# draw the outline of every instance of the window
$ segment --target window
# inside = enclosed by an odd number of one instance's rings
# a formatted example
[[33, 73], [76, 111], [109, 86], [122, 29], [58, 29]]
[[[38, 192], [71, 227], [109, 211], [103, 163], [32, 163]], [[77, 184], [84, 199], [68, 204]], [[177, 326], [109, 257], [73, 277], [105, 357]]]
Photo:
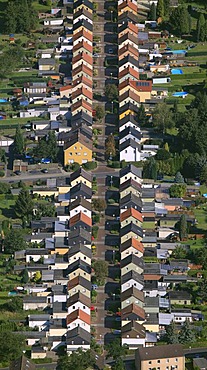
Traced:
[[157, 360], [157, 363], [160, 363], [160, 360]]
[[147, 363], [151, 364], [153, 362], [150, 361]]
[[175, 358], [175, 362], [178, 362], [178, 358]]
[[166, 362], [169, 363], [169, 359], [166, 359]]

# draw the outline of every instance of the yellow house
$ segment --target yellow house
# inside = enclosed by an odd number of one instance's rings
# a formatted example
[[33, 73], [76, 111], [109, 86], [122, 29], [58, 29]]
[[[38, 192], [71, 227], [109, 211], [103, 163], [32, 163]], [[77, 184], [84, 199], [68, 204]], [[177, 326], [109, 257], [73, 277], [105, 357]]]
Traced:
[[83, 164], [89, 161], [92, 161], [92, 141], [86, 137], [78, 131], [73, 134], [71, 134], [71, 136], [65, 144], [64, 147], [64, 166], [66, 166], [75, 162], [80, 163], [78, 164]]

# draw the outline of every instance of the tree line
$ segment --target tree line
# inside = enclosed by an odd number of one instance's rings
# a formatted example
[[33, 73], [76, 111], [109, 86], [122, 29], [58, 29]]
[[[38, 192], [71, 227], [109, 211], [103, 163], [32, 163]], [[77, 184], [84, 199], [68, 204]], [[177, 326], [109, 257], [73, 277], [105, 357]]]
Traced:
[[29, 32], [34, 29], [36, 29], [38, 22], [38, 15], [36, 11], [34, 9], [32, 4], [32, 0], [8, 0], [5, 10], [5, 32], [10, 33], [18, 33]]

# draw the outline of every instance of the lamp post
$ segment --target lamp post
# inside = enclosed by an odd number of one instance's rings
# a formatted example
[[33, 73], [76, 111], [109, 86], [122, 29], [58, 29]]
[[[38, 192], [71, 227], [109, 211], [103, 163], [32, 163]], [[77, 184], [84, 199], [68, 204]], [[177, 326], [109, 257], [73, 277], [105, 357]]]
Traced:
[[111, 79], [112, 82], [112, 72], [110, 73]]
[[113, 107], [113, 103], [114, 103], [112, 100], [112, 115], [114, 112]]
[[111, 22], [113, 22], [113, 10], [110, 11], [111, 15]]
[[113, 265], [115, 262], [115, 250], [112, 251], [113, 255]]

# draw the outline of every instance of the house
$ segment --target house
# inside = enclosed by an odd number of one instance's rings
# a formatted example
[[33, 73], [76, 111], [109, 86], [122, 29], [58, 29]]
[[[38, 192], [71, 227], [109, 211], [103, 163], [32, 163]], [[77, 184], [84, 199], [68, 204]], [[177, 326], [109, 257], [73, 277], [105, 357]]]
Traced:
[[77, 326], [89, 332], [90, 332], [90, 322], [91, 324], [90, 314], [88, 314], [80, 309], [78, 309], [74, 311], [67, 315], [66, 320], [67, 329], [70, 331], [71, 330], [75, 327]]
[[83, 212], [79, 212], [79, 213], [71, 218], [70, 217], [69, 223], [69, 227], [71, 231], [72, 231], [80, 227], [81, 227], [86, 230], [90, 232], [91, 232], [92, 224], [92, 219], [84, 214]]
[[90, 281], [91, 277], [91, 269], [90, 264], [88, 264], [84, 261], [79, 258], [80, 259], [78, 259], [70, 264], [67, 269], [67, 275], [69, 280], [75, 277], [76, 276], [81, 276]]
[[129, 139], [131, 139], [138, 143], [140, 143], [140, 142], [142, 138], [142, 133], [138, 130], [134, 128], [129, 126], [122, 130], [119, 134], [119, 143], [121, 144]]
[[132, 222], [133, 223], [141, 227], [142, 227], [142, 224], [143, 220], [141, 212], [138, 211], [133, 208], [130, 208], [123, 212], [122, 212], [120, 216], [121, 228]]
[[91, 203], [89, 202], [85, 199], [81, 197], [78, 198], [69, 204], [69, 214], [71, 218], [76, 215], [82, 212], [90, 218], [91, 218]]
[[45, 94], [46, 97], [47, 88], [47, 84], [44, 82], [28, 82], [24, 84], [24, 93], [29, 94]]
[[47, 354], [46, 355], [46, 350], [44, 349], [40, 346], [32, 346], [31, 351], [31, 359], [42, 359], [46, 358]]
[[142, 182], [142, 171], [141, 169], [134, 166], [134, 165], [131, 164], [126, 167], [120, 170], [120, 184], [121, 184], [127, 180], [129, 180], [131, 178], [137, 182], [141, 184]]
[[86, 138], [81, 134], [78, 132], [73, 135], [71, 132], [71, 136], [65, 144], [64, 147], [64, 166], [68, 166], [67, 165], [75, 162], [81, 164], [85, 163], [89, 161], [92, 161], [92, 141]]
[[66, 343], [67, 347], [67, 353], [69, 354], [74, 351], [75, 351], [80, 348], [84, 349], [82, 350], [86, 350], [90, 349], [91, 335], [88, 331], [79, 326], [77, 326], [71, 330], [67, 331]]
[[83, 183], [87, 186], [91, 188], [92, 186], [92, 176], [91, 172], [85, 171], [81, 166], [79, 169], [71, 173], [70, 177], [70, 181], [71, 187], [72, 187], [82, 182]]
[[171, 306], [176, 304], [181, 305], [190, 305], [191, 303], [191, 297], [189, 293], [185, 291], [170, 291], [169, 290], [168, 295], [170, 302]]
[[39, 331], [45, 330], [49, 327], [50, 319], [50, 315], [48, 314], [38, 314], [36, 315], [28, 315], [28, 323], [30, 328], [38, 328]]
[[51, 58], [41, 58], [41, 60], [40, 58], [38, 62], [39, 70], [40, 71], [46, 71], [55, 70], [55, 67], [56, 63], [55, 59]]
[[121, 161], [123, 160], [127, 162], [132, 162], [130, 161], [136, 162], [141, 160], [141, 145], [137, 142], [131, 138], [119, 144], [120, 160]]
[[70, 197], [71, 201], [72, 201], [80, 197], [82, 197], [90, 202], [91, 202], [92, 194], [92, 189], [82, 182], [80, 182], [80, 183], [71, 187], [70, 192]]
[[73, 85], [70, 84], [60, 87], [59, 91], [60, 93], [60, 98], [61, 98], [68, 97], [66, 98], [70, 97], [70, 96], [72, 92], [72, 86]]
[[131, 178], [128, 180], [127, 180], [121, 184], [119, 188], [120, 194], [120, 199], [124, 198], [127, 195], [131, 193], [137, 196], [138, 197], [140, 197], [142, 192], [141, 184], [137, 182]]
[[185, 369], [185, 359], [183, 350], [183, 346], [179, 344], [171, 344], [167, 345], [163, 345], [151, 347], [144, 348], [138, 348], [135, 353], [135, 364], [136, 370], [146, 370], [160, 367], [160, 370], [166, 370], [168, 367], [168, 370], [173, 369], [181, 370]]
[[136, 287], [133, 286], [131, 287], [123, 292], [122, 291], [121, 298], [121, 308], [123, 309], [128, 306], [132, 304], [136, 304], [138, 306], [143, 308], [144, 304], [144, 293], [136, 288]]
[[141, 242], [134, 238], [133, 238], [128, 239], [128, 240], [121, 244], [120, 249], [121, 255], [121, 259], [126, 257], [127, 256], [131, 254], [134, 254], [138, 256], [138, 257], [142, 257], [144, 252], [143, 244]]
[[120, 232], [121, 244], [128, 240], [128, 239], [133, 238], [137, 239], [137, 240], [141, 241], [143, 236], [143, 232], [141, 227], [131, 222], [131, 223], [127, 225], [122, 228], [121, 228]]
[[146, 338], [145, 328], [136, 321], [130, 321], [121, 327], [121, 340], [122, 346], [126, 344], [128, 348], [133, 350], [138, 347], [145, 346], [145, 336]]
[[90, 312], [91, 300], [87, 297], [81, 293], [79, 292], [69, 297], [67, 301], [67, 306], [68, 314], [69, 314], [78, 309], [80, 309], [90, 315]]
[[34, 370], [36, 369], [36, 365], [33, 363], [27, 358], [23, 355], [18, 359], [12, 362], [9, 366], [9, 370]]
[[77, 229], [73, 229], [75, 230], [69, 232], [69, 239], [68, 243], [70, 247], [77, 245], [82, 244], [90, 246], [91, 244], [91, 233], [86, 230], [82, 229], [81, 227], [77, 227]]
[[123, 292], [128, 289], [132, 287], [133, 286], [137, 288], [138, 290], [142, 290], [143, 288], [144, 283], [143, 276], [132, 270], [131, 271], [126, 273], [126, 274], [121, 277], [121, 292]]
[[91, 282], [88, 280], [79, 275], [69, 281], [68, 280], [67, 288], [69, 297], [79, 292], [86, 296], [86, 297], [90, 298], [91, 294]]
[[120, 199], [120, 213], [122, 213], [128, 209], [133, 208], [138, 211], [141, 212], [142, 210], [142, 201], [141, 197], [139, 197], [132, 193], [130, 193]]
[[[77, 128], [81, 126], [81, 127], [86, 126], [92, 126], [93, 119], [91, 115], [88, 114], [83, 111], [79, 111], [75, 116], [74, 113], [72, 117], [71, 118], [71, 124], [72, 128]], [[80, 77], [83, 78], [84, 78], [84, 76]]]
[[81, 9], [89, 11], [91, 14], [93, 11], [93, 6], [91, 1], [89, 0], [77, 0], [76, 2], [75, 0], [74, 7], [74, 12], [76, 12], [80, 10]]
[[51, 300], [52, 302], [51, 296], [25, 296], [23, 299], [23, 309], [26, 310], [33, 310], [37, 309], [39, 310], [43, 310], [50, 306]]

